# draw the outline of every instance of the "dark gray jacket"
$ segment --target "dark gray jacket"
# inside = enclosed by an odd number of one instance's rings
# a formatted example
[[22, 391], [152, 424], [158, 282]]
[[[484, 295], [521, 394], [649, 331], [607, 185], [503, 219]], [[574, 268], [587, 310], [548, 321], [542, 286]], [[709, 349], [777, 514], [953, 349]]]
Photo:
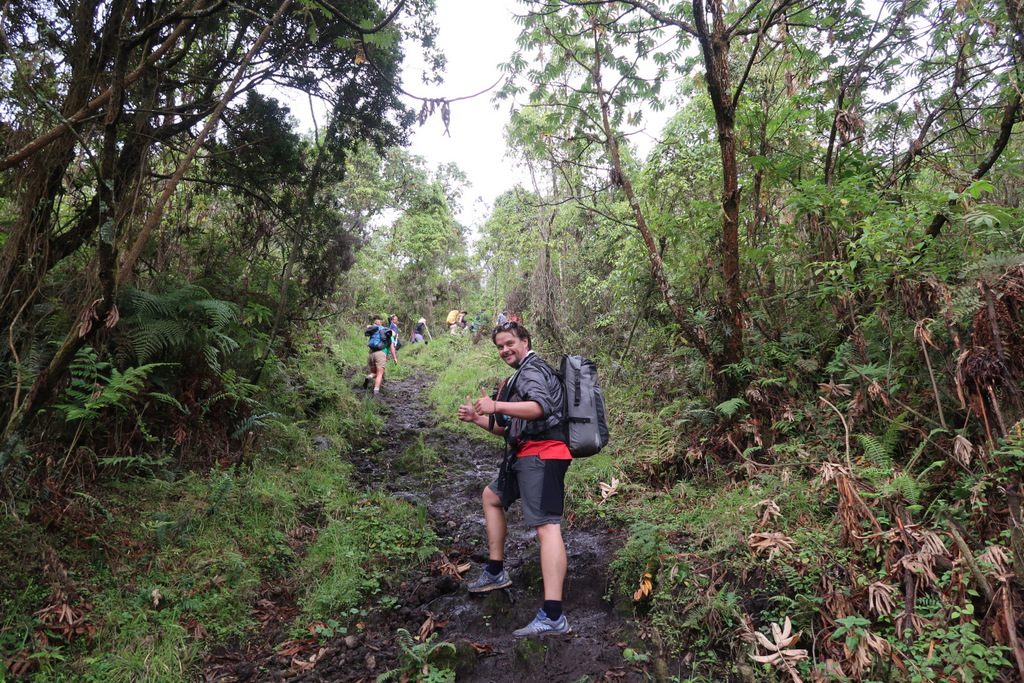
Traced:
[[499, 424], [506, 426], [506, 438], [513, 451], [524, 441], [537, 440], [564, 440], [562, 425], [564, 409], [563, 389], [562, 384], [553, 368], [537, 354], [531, 351], [523, 360], [517, 370], [498, 392], [497, 400], [513, 402], [522, 401], [534, 401], [540, 405], [544, 414], [540, 420], [529, 420], [499, 416]]

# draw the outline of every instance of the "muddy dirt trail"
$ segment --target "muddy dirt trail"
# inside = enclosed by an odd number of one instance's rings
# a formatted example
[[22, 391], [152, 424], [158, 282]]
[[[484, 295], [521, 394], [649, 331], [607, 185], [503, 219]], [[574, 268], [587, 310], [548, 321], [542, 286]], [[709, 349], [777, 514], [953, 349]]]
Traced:
[[[608, 564], [620, 542], [609, 530], [583, 525], [568, 515], [562, 527], [568, 555], [568, 573], [563, 602], [573, 634], [531, 639], [514, 639], [511, 632], [531, 621], [543, 598], [535, 532], [524, 526], [517, 504], [509, 511], [506, 565], [514, 584], [510, 588], [478, 596], [467, 593], [465, 583], [475, 577], [486, 558], [486, 537], [480, 503], [481, 490], [495, 476], [502, 453], [498, 439], [472, 439], [439, 426], [422, 393], [431, 379], [419, 374], [404, 380], [386, 382], [380, 400], [384, 405], [388, 423], [373, 449], [355, 462], [362, 485], [425, 507], [439, 540], [441, 555], [427, 570], [408, 570], [395, 593], [402, 603], [396, 609], [370, 612], [359, 634], [337, 637], [328, 642], [282, 643], [268, 632], [242, 650], [208, 658], [206, 681], [288, 680], [293, 681], [374, 681], [379, 675], [400, 665], [396, 631], [401, 627], [416, 635], [425, 624], [437, 633], [435, 640], [457, 644], [458, 652], [453, 665], [459, 682], [553, 681], [642, 681], [656, 678], [643, 664], [624, 661], [623, 646], [636, 640], [630, 624], [606, 601]], [[440, 460], [440, 470], [406, 471], [399, 463], [401, 453], [421, 440]], [[473, 566], [460, 576], [451, 570], [468, 562]], [[280, 600], [286, 601], [290, 591], [279, 586]]]

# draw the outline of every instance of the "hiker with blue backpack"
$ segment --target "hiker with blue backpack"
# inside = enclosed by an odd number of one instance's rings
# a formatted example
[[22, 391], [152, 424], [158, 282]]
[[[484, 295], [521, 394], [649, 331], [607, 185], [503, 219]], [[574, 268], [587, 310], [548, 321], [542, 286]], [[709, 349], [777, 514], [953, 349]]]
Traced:
[[[573, 456], [570, 450], [568, 412], [573, 402], [568, 402], [564, 386], [565, 376], [561, 376], [532, 349], [530, 334], [520, 322], [506, 322], [494, 328], [491, 336], [500, 358], [516, 371], [493, 396], [483, 395], [473, 403], [469, 398], [458, 409], [458, 417], [506, 439], [506, 452], [497, 479], [483, 489], [482, 502], [488, 541], [488, 562], [478, 578], [467, 585], [470, 592], [481, 593], [509, 587], [512, 583], [504, 564], [504, 546], [507, 533], [506, 512], [512, 503], [521, 499], [524, 521], [536, 530], [540, 545], [540, 560], [543, 582], [544, 602], [534, 619], [526, 626], [513, 632], [516, 637], [567, 634], [571, 629], [562, 609], [562, 596], [567, 567], [567, 556], [560, 526], [564, 503], [564, 478]], [[588, 456], [607, 442], [603, 405], [595, 370], [589, 383], [585, 380], [576, 383], [576, 395], [589, 394], [582, 403], [594, 408], [592, 398], [600, 399], [600, 417], [586, 418], [603, 429], [603, 442], [579, 451]]]
[[379, 395], [381, 386], [383, 382], [388, 350], [397, 365], [398, 361], [393, 332], [391, 328], [383, 325], [381, 317], [374, 317], [372, 324], [366, 327], [364, 334], [368, 337], [368, 372], [363, 384], [364, 389], [368, 388], [372, 383], [374, 396]]

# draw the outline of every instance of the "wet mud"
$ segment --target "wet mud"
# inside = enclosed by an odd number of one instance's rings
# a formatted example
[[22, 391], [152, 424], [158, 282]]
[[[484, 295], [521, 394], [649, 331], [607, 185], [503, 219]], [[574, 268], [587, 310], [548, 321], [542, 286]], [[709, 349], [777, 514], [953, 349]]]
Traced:
[[[381, 400], [387, 415], [387, 425], [372, 451], [354, 462], [362, 485], [425, 507], [438, 539], [440, 554], [427, 569], [410, 569], [390, 592], [401, 601], [396, 609], [370, 611], [359, 632], [324, 640], [274, 641], [286, 637], [269, 619], [262, 635], [236, 649], [208, 656], [204, 681], [372, 681], [403, 663], [395, 632], [401, 627], [413, 634], [435, 632], [433, 643], [448, 642], [457, 647], [445, 662], [460, 682], [551, 681], [645, 681], [657, 678], [644, 664], [623, 659], [623, 648], [638, 642], [631, 623], [606, 598], [608, 565], [621, 541], [609, 530], [577, 521], [569, 509], [562, 528], [568, 556], [568, 574], [562, 603], [573, 634], [529, 639], [514, 639], [512, 631], [530, 622], [543, 600], [536, 533], [524, 525], [517, 503], [509, 512], [505, 563], [514, 584], [509, 588], [481, 595], [468, 594], [464, 583], [475, 578], [487, 556], [486, 536], [480, 500], [482, 489], [496, 474], [502, 453], [499, 439], [470, 438], [439, 426], [421, 393], [429, 384], [429, 377], [420, 374], [404, 380], [386, 382]], [[287, 614], [294, 586], [267, 587], [281, 596], [279, 609]], [[422, 466], [401, 454], [416, 446], [434, 459]]]

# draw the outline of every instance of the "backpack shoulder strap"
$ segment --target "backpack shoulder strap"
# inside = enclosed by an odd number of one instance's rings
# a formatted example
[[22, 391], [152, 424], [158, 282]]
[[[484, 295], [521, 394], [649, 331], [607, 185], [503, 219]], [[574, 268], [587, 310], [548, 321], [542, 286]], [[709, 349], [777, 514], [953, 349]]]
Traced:
[[[514, 374], [513, 376], [503, 379], [499, 385], [497, 390], [492, 398], [493, 401], [503, 400], [507, 400], [511, 390], [511, 381], [515, 376]], [[494, 426], [496, 421], [495, 414], [491, 413], [488, 417], [488, 431], [493, 431]]]

